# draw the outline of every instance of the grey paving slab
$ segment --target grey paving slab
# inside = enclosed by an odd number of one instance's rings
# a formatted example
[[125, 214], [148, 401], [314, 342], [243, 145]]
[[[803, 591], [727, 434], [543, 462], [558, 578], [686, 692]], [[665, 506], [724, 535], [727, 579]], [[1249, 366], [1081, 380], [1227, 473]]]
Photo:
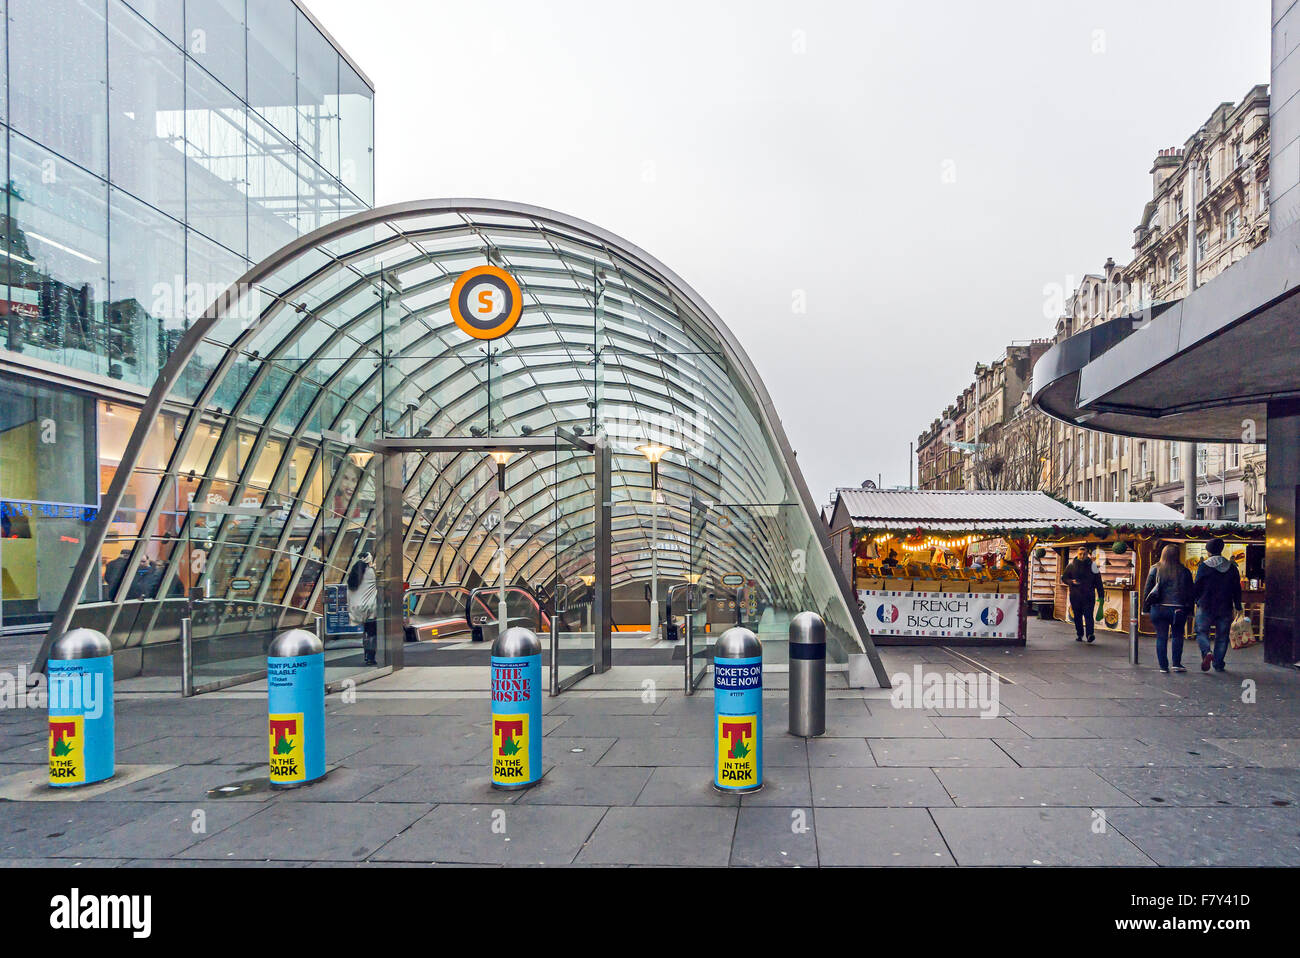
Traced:
[[986, 718], [974, 717], [937, 717], [931, 720], [946, 738], [1010, 738], [1023, 737], [1027, 734], [1003, 717]]
[[327, 744], [327, 753], [332, 760], [340, 758], [351, 766], [370, 764], [412, 764], [449, 765], [470, 763], [490, 742], [490, 733], [475, 734], [450, 738], [432, 734], [386, 739], [379, 737], [375, 744], [341, 756]]
[[6, 802], [0, 809], [0, 858], [48, 857], [55, 851], [77, 842], [89, 840], [150, 813], [153, 806], [135, 802], [86, 802], [73, 803], [37, 802]]
[[571, 863], [606, 811], [603, 807], [544, 805], [497, 807], [485, 805], [444, 804], [437, 807], [372, 856], [377, 861], [417, 861], [428, 862], [562, 865]]
[[1212, 739], [1209, 744], [1236, 757], [1241, 763], [1274, 768], [1300, 768], [1300, 739], [1292, 738], [1274, 738], [1242, 739], [1228, 738], [1226, 739]]
[[147, 812], [134, 820], [91, 837], [83, 837], [64, 846], [54, 848], [50, 853], [58, 858], [103, 859], [131, 859], [143, 857], [171, 857], [259, 811], [261, 806], [248, 803], [226, 802], [207, 802], [202, 804], [180, 803], [161, 803], [150, 806]]
[[708, 766], [714, 761], [712, 738], [680, 737], [657, 737], [653, 738], [620, 738], [599, 761], [598, 765], [670, 766]]
[[1300, 808], [1202, 808], [1173, 807], [1117, 809], [1108, 816], [1110, 827], [1119, 832], [1161, 866], [1183, 866], [1295, 867], [1300, 860]]
[[782, 767], [769, 767], [765, 765], [763, 779], [763, 786], [758, 792], [741, 794], [741, 807], [763, 806], [811, 807], [811, 789], [808, 768]]
[[739, 812], [732, 845], [730, 862], [731, 866], [814, 866], [818, 863], [816, 835], [811, 808], [805, 807], [742, 807]]
[[631, 864], [673, 866], [722, 866], [728, 864], [739, 810], [735, 808], [635, 806], [610, 808], [577, 858], [578, 864]]
[[1062, 698], [1009, 701], [1004, 696], [1002, 703], [1010, 708], [1016, 716], [1069, 717], [1078, 716], [1132, 715], [1136, 714], [1127, 702], [1111, 698], [1084, 698], [1070, 699]]
[[790, 735], [781, 729], [774, 729], [769, 726], [764, 728], [763, 759], [765, 768], [789, 767], [794, 768], [806, 768], [809, 762], [810, 740]]
[[955, 805], [965, 807], [994, 806], [1008, 807], [1023, 806], [1058, 806], [1115, 807], [1135, 804], [1132, 798], [1088, 768], [939, 768], [934, 770]]
[[268, 743], [265, 735], [249, 736], [197, 736], [172, 734], [137, 745], [117, 748], [116, 760], [123, 763], [191, 765], [213, 763], [234, 764], [268, 761]]
[[552, 768], [539, 783], [523, 793], [517, 804], [579, 805], [606, 806], [634, 804], [650, 776], [652, 770], [644, 767], [567, 765]]
[[1152, 860], [1115, 828], [1109, 827], [1100, 832], [1093, 830], [1096, 819], [1091, 808], [935, 808], [931, 813], [958, 864], [969, 866], [1086, 865], [1103, 866], [1136, 866], [1153, 864]]
[[828, 739], [816, 738], [808, 740], [808, 762], [811, 767], [875, 767], [877, 762], [865, 738], [840, 738]]
[[711, 717], [707, 721], [694, 723], [682, 722], [679, 717], [662, 716], [656, 713], [625, 715], [620, 714], [610, 715], [586, 714], [567, 716], [558, 733], [566, 737], [587, 737], [591, 738], [610, 737], [627, 737], [644, 738], [707, 735], [711, 728]]
[[930, 768], [829, 768], [815, 767], [810, 770], [812, 802], [819, 807], [889, 807], [902, 808], [952, 805], [952, 800], [935, 774]]
[[634, 803], [641, 806], [699, 806], [734, 807], [739, 805], [740, 800], [737, 795], [721, 793], [713, 787], [714, 768], [705, 766], [675, 766], [653, 768], [649, 779]]
[[[1008, 717], [1008, 722], [1025, 734], [1033, 738], [1074, 738], [1099, 737], [1085, 724], [1091, 719], [1076, 717], [1057, 717], [1012, 715]], [[1126, 718], [1119, 721], [1131, 722], [1133, 718]]]
[[[144, 779], [95, 796], [89, 801], [202, 802], [210, 800], [209, 790], [238, 781], [266, 780], [268, 775], [267, 765], [259, 762], [235, 765], [213, 764], [176, 766]], [[270, 799], [270, 789], [252, 793], [243, 793], [232, 795], [220, 800], [263, 802]]]
[[934, 866], [955, 864], [928, 810], [922, 809], [873, 808], [817, 808], [815, 821], [820, 864], [824, 866]]
[[1134, 739], [1109, 739], [1088, 738], [1084, 739], [1032, 739], [1002, 740], [998, 743], [1022, 767], [1084, 767], [1161, 765], [1170, 764], [1173, 759], [1172, 753], [1163, 748], [1146, 744]]
[[863, 726], [866, 730], [863, 737], [888, 738], [944, 737], [936, 722], [938, 717], [922, 710], [892, 708], [886, 703], [880, 703]]
[[1141, 805], [1154, 807], [1169, 806], [1300, 806], [1300, 770], [1245, 767], [1169, 767], [1165, 768], [1103, 768], [1098, 774]]
[[298, 788], [277, 790], [273, 796], [277, 801], [292, 802], [296, 801], [317, 802], [357, 802], [413, 770], [416, 766], [404, 765], [375, 765], [371, 766], [341, 766], [330, 768], [325, 778]]
[[257, 810], [255, 814], [181, 852], [178, 857], [212, 860], [246, 858], [301, 861], [335, 860], [346, 861], [367, 858], [429, 811], [430, 805], [366, 802], [353, 803], [309, 802], [272, 803]]
[[958, 766], [997, 767], [1015, 765], [1012, 759], [990, 739], [916, 739], [898, 738], [894, 739], [867, 739], [878, 766], [903, 766], [951, 767]]
[[[691, 705], [686, 696], [660, 694], [652, 701], [644, 701], [642, 691], [638, 690], [609, 695], [585, 696], [578, 694], [563, 694], [556, 699], [553, 705], [545, 709], [546, 714], [581, 716], [625, 715], [646, 716], [658, 713], [668, 715], [679, 713]], [[712, 706], [711, 696], [700, 695], [692, 698], [708, 705], [710, 710]]]
[[368, 799], [373, 802], [438, 804], [445, 803], [472, 804], [508, 804], [516, 802], [524, 792], [520, 790], [498, 790], [491, 787], [490, 767], [485, 764], [469, 765], [418, 765], [369, 794]]

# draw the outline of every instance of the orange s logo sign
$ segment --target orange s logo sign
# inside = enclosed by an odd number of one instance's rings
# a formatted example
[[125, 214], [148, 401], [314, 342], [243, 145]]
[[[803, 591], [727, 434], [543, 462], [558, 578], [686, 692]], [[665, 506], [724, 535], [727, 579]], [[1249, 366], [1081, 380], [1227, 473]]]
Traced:
[[478, 300], [480, 305], [477, 311], [481, 314], [491, 313], [495, 307], [493, 301], [493, 289], [483, 289], [478, 294]]

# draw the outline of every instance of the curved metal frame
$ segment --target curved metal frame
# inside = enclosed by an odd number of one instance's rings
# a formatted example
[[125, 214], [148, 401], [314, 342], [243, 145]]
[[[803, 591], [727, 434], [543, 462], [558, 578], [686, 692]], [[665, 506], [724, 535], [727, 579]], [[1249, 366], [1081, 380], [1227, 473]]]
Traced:
[[[198, 351], [207, 333], [226, 316], [231, 303], [237, 303], [242, 291], [255, 286], [313, 249], [371, 226], [410, 218], [449, 213], [516, 216], [583, 234], [613, 250], [658, 286], [666, 283], [669, 300], [682, 300], [693, 314], [704, 321], [723, 348], [725, 356], [744, 377], [762, 424], [775, 444], [788, 486], [796, 490], [833, 580], [837, 582], [860, 645], [870, 659], [881, 687], [889, 687], [888, 679], [850, 589], [835, 560], [829, 538], [807, 488], [770, 396], [757, 372], [736, 337], [704, 299], [668, 267], [638, 247], [597, 226], [574, 217], [527, 204], [479, 199], [436, 199], [399, 203], [367, 210], [326, 225], [294, 241], [250, 269], [215, 300], [184, 334], [149, 393], [97, 516], [90, 529], [55, 617], [32, 667], [42, 669], [52, 640], [66, 631], [79, 598], [97, 564], [112, 518], [116, 514], [149, 432], [183, 371]], [[213, 384], [219, 383], [238, 350], [230, 348], [194, 401], [194, 416], [202, 416], [211, 403]], [[270, 416], [246, 462], [254, 462], [270, 431]], [[594, 308], [596, 315], [610, 307], [598, 282]], [[364, 392], [382, 373], [382, 364], [352, 395]], [[141, 529], [156, 519], [160, 497], [156, 496]], [[336, 379], [363, 355], [358, 350], [330, 379]], [[279, 311], [273, 308], [249, 329], [259, 330]], [[637, 302], [632, 309], [656, 313], [656, 304]], [[218, 447], [229, 442], [238, 429], [224, 429]], [[324, 441], [309, 468], [314, 471], [324, 456]], [[354, 295], [353, 289], [341, 288], [332, 299]], [[566, 254], [552, 246], [553, 254], [568, 266]], [[448, 283], [446, 271], [429, 283]], [[324, 505], [312, 525], [320, 525], [326, 512]], [[314, 310], [304, 310], [303, 323], [310, 323]], [[247, 482], [246, 472], [234, 484], [241, 489]], [[646, 359], [663, 367], [663, 356]], [[344, 331], [339, 328], [318, 350]], [[359, 324], [372, 309], [354, 317]], [[127, 582], [135, 570], [131, 567], [122, 578]], [[317, 405], [325, 394], [322, 390], [311, 405]], [[680, 322], [689, 322], [690, 316], [682, 311]], [[169, 563], [169, 577], [174, 571], [175, 559]], [[276, 471], [285, 470], [286, 455]], [[375, 302], [382, 312], [382, 298]]]

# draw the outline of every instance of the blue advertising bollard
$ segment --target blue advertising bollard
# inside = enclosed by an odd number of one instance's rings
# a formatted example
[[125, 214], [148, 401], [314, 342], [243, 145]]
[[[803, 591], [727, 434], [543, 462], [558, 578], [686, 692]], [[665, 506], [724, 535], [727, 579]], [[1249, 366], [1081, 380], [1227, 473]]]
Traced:
[[493, 788], [504, 789], [524, 788], [536, 783], [542, 775], [541, 644], [536, 634], [525, 628], [513, 627], [495, 639], [491, 651], [491, 704], [492, 714], [491, 783]]
[[762, 787], [762, 651], [760, 642], [753, 632], [740, 626], [725, 631], [717, 641], [714, 652], [715, 732], [715, 788], [727, 792], [754, 792]]
[[49, 736], [47, 750], [50, 786], [61, 787], [87, 785], [110, 778], [115, 774], [115, 744], [113, 698], [113, 659], [110, 642], [101, 632], [80, 628], [65, 633], [52, 645], [47, 662]]
[[293, 629], [277, 635], [268, 649], [267, 667], [268, 697], [269, 776], [272, 787], [297, 786], [317, 780], [325, 775], [325, 693], [323, 645], [316, 635], [301, 629]]

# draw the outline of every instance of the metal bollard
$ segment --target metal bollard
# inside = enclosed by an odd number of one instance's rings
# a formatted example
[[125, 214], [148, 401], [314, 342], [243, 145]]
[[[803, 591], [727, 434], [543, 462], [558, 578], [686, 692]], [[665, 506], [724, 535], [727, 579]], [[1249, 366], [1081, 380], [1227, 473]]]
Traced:
[[825, 732], [826, 641], [824, 620], [813, 612], [801, 612], [792, 619], [789, 629], [789, 658], [790, 680], [789, 711], [789, 733], [804, 737], [820, 736]]
[[296, 787], [319, 779], [325, 776], [325, 689], [323, 644], [314, 634], [303, 629], [294, 629], [276, 635], [269, 648], [267, 662], [268, 708], [269, 775], [272, 787]]
[[105, 634], [80, 627], [67, 632], [52, 645], [46, 666], [49, 728], [48, 749], [49, 785], [57, 787], [87, 785], [110, 778], [115, 774], [115, 736], [113, 694], [113, 661], [111, 645]]
[[752, 792], [762, 788], [762, 651], [760, 642], [753, 632], [742, 627], [734, 627], [723, 633], [717, 641], [714, 654], [715, 754], [715, 789], [726, 792]]
[[492, 714], [491, 785], [498, 789], [521, 789], [535, 784], [542, 775], [541, 645], [537, 635], [527, 628], [515, 627], [507, 630], [494, 641], [491, 651], [491, 704]]
[[1140, 665], [1139, 629], [1140, 621], [1140, 608], [1138, 599], [1139, 595], [1137, 591], [1130, 591], [1129, 598], [1130, 623], [1129, 630], [1129, 653], [1128, 660], [1131, 665]]

